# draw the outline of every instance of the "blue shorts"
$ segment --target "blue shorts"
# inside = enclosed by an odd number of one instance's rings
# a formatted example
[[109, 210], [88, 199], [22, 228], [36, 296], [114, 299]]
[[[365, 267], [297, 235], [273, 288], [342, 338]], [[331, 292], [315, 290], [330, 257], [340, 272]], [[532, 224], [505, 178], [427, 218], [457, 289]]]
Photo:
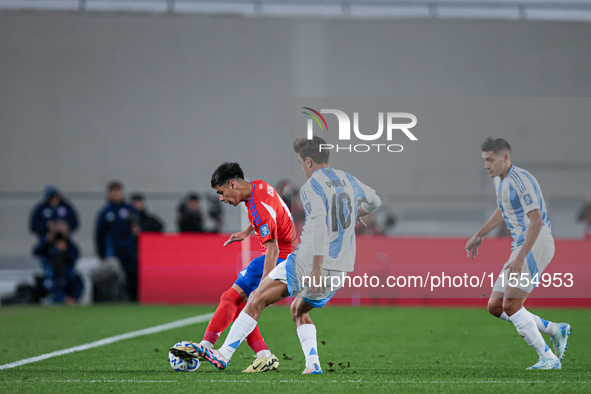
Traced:
[[[239, 286], [245, 293], [248, 298], [252, 292], [257, 289], [260, 283], [264, 268], [265, 255], [261, 255], [251, 261], [249, 265], [240, 272], [236, 281], [235, 280], [235, 284]], [[277, 265], [286, 259], [281, 258], [277, 258]]]

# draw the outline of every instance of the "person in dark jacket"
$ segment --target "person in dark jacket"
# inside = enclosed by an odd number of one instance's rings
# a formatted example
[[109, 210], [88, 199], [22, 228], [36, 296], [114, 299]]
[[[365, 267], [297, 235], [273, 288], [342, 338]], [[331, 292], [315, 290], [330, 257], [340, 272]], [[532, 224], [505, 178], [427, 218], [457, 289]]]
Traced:
[[107, 186], [107, 204], [99, 212], [96, 219], [95, 238], [96, 250], [101, 259], [115, 257], [119, 260], [126, 275], [126, 287], [131, 301], [137, 301], [137, 236], [139, 232], [138, 219], [138, 214], [134, 207], [124, 201], [123, 186], [119, 181], [112, 181]]
[[200, 202], [200, 196], [194, 192], [190, 192], [180, 203], [177, 209], [178, 215], [177, 223], [179, 232], [204, 232]]
[[72, 205], [67, 201], [56, 187], [52, 186], [48, 186], [45, 190], [43, 200], [35, 206], [31, 212], [30, 219], [30, 231], [38, 235], [39, 239], [46, 235], [58, 219], [67, 223], [70, 233], [76, 230], [78, 226], [78, 216], [76, 211]]
[[583, 236], [587, 239], [591, 239], [591, 193], [578, 212], [577, 219], [580, 222], [584, 222], [584, 232]]
[[161, 232], [164, 230], [164, 226], [163, 222], [159, 217], [152, 213], [147, 210], [145, 202], [145, 198], [143, 194], [139, 193], [134, 193], [131, 197], [132, 205], [136, 210], [138, 214], [138, 223], [140, 228], [142, 232]]
[[79, 256], [79, 250], [75, 243], [69, 238], [69, 224], [65, 221], [59, 220], [54, 222], [51, 230], [46, 233], [41, 239], [39, 244], [34, 250], [34, 254], [40, 258], [44, 271], [44, 276], [42, 284], [43, 289], [48, 293], [48, 299], [53, 303], [63, 303], [66, 296], [72, 297], [75, 301], [79, 301], [83, 288], [83, 282], [74, 270], [76, 262]]

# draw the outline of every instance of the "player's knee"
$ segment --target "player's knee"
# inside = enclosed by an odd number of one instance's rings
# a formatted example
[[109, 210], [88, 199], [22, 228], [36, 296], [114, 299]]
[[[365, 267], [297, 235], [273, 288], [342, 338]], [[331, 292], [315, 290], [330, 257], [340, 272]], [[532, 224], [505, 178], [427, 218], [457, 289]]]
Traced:
[[252, 292], [248, 299], [248, 305], [252, 308], [259, 311], [265, 308], [265, 306], [266, 308], [264, 295], [259, 291]]
[[222, 293], [222, 294], [220, 298], [220, 302], [224, 304], [229, 303], [239, 303], [241, 300], [237, 292], [233, 289], [231, 288]]
[[303, 310], [300, 303], [295, 302], [291, 304], [290, 309], [292, 317], [293, 322], [298, 326], [300, 324], [304, 321], [308, 321], [309, 319], [308, 315], [308, 311]]
[[504, 312], [509, 316], [511, 316], [518, 311], [521, 307], [520, 303], [516, 302], [512, 300], [503, 300], [502, 307], [502, 311]]
[[489, 313], [497, 317], [500, 317], [503, 311], [503, 308], [502, 299], [490, 299], [488, 303], [487, 310], [488, 308]]

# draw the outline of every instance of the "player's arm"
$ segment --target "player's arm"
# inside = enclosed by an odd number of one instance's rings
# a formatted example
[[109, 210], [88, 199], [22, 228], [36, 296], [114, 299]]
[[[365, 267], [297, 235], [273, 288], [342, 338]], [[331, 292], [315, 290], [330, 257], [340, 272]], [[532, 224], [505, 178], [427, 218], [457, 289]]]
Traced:
[[277, 264], [277, 259], [279, 255], [279, 248], [278, 244], [277, 239], [270, 239], [264, 243], [266, 250], [263, 273], [261, 279], [261, 281], [274, 269]]
[[514, 273], [521, 273], [525, 262], [526, 256], [528, 255], [537, 239], [540, 232], [543, 226], [543, 223], [540, 210], [538, 208], [527, 213], [527, 215], [530, 220], [525, 236], [524, 242], [515, 260], [511, 261], [508, 266], [509, 274]]
[[355, 181], [363, 190], [365, 194], [365, 198], [362, 198], [357, 208], [357, 221], [359, 221], [365, 225], [361, 218], [375, 211], [381, 204], [381, 200], [374, 190], [368, 186], [358, 180], [357, 178], [353, 177]]
[[467, 252], [467, 257], [474, 258], [478, 253], [478, 248], [482, 242], [484, 237], [504, 221], [502, 214], [498, 207], [488, 220], [468, 241], [465, 248]]
[[223, 246], [225, 247], [226, 246], [234, 242], [238, 241], [242, 241], [248, 237], [252, 232], [253, 228], [251, 224], [249, 224], [249, 225], [244, 231], [231, 234], [231, 235], [228, 240], [226, 240]]
[[371, 199], [364, 199], [359, 205], [357, 209], [357, 215], [358, 219], [375, 211], [381, 204], [381, 199], [374, 192], [372, 197], [371, 195]]

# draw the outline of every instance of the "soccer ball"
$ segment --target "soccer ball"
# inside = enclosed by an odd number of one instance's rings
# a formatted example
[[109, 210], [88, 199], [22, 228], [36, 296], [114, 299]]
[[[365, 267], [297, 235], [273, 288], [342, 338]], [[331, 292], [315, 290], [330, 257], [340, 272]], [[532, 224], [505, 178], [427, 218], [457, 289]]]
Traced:
[[[172, 352], [169, 352], [168, 359], [170, 365], [175, 371], [180, 372], [193, 372], [197, 370], [201, 364], [201, 361], [196, 358], [191, 358], [190, 360], [186, 360], [174, 355]], [[186, 341], [182, 341], [177, 343], [172, 347], [182, 347], [189, 346], [190, 342]]]

